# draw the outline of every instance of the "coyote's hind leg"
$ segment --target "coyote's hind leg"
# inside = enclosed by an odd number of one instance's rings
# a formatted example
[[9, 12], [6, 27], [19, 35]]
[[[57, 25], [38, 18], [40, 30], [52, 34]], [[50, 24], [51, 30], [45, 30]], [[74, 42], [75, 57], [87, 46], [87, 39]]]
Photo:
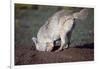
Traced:
[[72, 31], [71, 31], [67, 33], [67, 40], [66, 45], [62, 48], [64, 49], [68, 48], [70, 45], [70, 43]]
[[71, 30], [67, 33], [67, 43], [64, 47], [64, 49], [68, 48], [70, 46], [71, 42], [71, 40], [72, 32], [75, 26], [75, 20], [74, 18], [74, 23]]

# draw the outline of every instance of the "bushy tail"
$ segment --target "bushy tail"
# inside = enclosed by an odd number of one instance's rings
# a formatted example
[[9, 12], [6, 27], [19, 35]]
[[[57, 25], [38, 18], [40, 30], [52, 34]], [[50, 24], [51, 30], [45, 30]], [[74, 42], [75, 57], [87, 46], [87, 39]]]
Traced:
[[86, 19], [89, 13], [89, 9], [84, 9], [80, 10], [80, 11], [73, 14], [73, 15], [75, 19], [79, 19], [83, 20]]
[[32, 37], [32, 39], [35, 44], [36, 46], [37, 44], [37, 38], [36, 37]]

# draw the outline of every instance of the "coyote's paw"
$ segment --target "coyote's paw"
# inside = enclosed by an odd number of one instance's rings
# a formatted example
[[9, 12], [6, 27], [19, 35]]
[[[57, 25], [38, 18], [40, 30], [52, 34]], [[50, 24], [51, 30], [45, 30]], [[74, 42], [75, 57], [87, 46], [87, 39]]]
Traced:
[[59, 49], [54, 52], [59, 52], [63, 50], [61, 49]]
[[68, 44], [67, 45], [63, 47], [63, 49], [67, 49], [69, 47]]

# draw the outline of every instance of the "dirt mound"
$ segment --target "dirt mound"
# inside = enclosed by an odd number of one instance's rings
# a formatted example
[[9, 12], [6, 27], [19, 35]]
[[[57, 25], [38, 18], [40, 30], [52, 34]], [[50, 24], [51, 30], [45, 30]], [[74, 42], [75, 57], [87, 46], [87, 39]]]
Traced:
[[90, 61], [94, 60], [94, 49], [93, 48], [89, 48], [85, 47], [87, 48], [83, 47], [82, 48], [78, 47], [74, 48], [69, 48], [64, 50], [60, 52], [39, 52], [35, 50], [36, 49], [31, 46], [16, 46], [15, 49], [15, 65], [24, 65], [33, 64], [37, 64], [52, 63], [56, 63], [69, 62], [84, 61]]

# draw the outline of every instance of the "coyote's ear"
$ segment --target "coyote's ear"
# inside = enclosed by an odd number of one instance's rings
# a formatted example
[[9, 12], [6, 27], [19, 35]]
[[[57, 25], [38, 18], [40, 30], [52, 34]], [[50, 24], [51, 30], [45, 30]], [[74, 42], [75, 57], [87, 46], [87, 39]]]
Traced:
[[32, 36], [32, 40], [35, 44], [36, 46], [37, 42], [37, 38], [33, 37]]

